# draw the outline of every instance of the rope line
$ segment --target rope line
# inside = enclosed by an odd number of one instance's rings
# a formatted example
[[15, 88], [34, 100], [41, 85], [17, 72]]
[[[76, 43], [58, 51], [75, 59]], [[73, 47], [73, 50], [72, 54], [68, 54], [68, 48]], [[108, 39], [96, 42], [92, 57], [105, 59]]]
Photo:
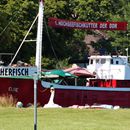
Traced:
[[45, 17], [44, 19], [45, 27], [49, 41], [50, 41], [51, 47], [55, 57], [60, 68], [61, 68], [61, 66], [58, 61], [59, 61], [59, 60], [54, 49], [52, 41], [50, 37], [49, 33], [46, 22]]
[[26, 39], [32, 28], [38, 17], [38, 13], [37, 16], [35, 18], [28, 31], [21, 43], [19, 47], [11, 61], [9, 65], [10, 66], [13, 62], [21, 48]]

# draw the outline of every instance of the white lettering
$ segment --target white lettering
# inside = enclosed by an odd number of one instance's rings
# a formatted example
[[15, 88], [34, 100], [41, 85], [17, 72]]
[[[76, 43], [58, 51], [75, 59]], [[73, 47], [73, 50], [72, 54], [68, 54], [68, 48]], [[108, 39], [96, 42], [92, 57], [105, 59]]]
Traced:
[[109, 26], [109, 28], [114, 29], [118, 28], [117, 27], [117, 24], [115, 23], [112, 24], [112, 22]]
[[102, 29], [107, 28], [107, 24], [105, 23], [101, 23], [99, 27], [100, 28], [104, 28]]
[[10, 92], [17, 92], [18, 94], [18, 88], [14, 87], [9, 87], [8, 90]]
[[97, 28], [98, 26], [98, 24], [96, 23], [83, 23], [73, 22], [59, 21], [54, 23], [59, 26], [70, 27], [83, 28]]

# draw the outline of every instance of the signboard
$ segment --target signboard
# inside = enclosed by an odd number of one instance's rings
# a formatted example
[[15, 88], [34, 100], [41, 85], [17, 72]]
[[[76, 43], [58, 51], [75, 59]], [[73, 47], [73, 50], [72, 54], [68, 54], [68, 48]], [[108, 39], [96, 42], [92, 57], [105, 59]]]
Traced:
[[129, 23], [125, 22], [88, 22], [76, 21], [68, 20], [53, 18], [49, 18], [49, 20], [48, 25], [55, 28], [67, 28], [82, 29], [88, 29], [103, 30], [125, 30], [123, 31], [127, 30], [127, 24]]
[[35, 67], [0, 67], [0, 76], [32, 76], [32, 75], [37, 73], [37, 68]]

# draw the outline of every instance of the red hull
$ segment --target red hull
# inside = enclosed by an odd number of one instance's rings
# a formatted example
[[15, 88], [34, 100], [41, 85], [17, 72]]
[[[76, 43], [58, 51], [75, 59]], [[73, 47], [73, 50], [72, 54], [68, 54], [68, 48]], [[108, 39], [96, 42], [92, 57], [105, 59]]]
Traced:
[[[6, 95], [7, 94], [12, 95], [16, 100], [17, 98], [17, 102], [18, 101], [24, 102], [23, 103], [25, 107], [28, 103], [33, 103], [34, 101], [34, 81], [31, 79], [18, 79], [4, 78], [0, 78], [0, 96]], [[50, 98], [50, 94], [49, 90], [45, 89], [41, 86], [40, 81], [38, 83], [38, 103], [40, 103], [40, 105], [43, 105], [48, 102], [49, 96]]]
[[114, 105], [112, 106], [118, 105], [122, 107], [130, 107], [130, 100], [129, 102], [130, 96], [130, 92], [118, 92], [104, 91], [100, 91], [84, 90], [56, 90], [54, 101], [55, 103], [60, 104], [60, 105], [65, 107], [75, 105], [79, 105], [84, 106], [85, 104], [92, 105], [95, 103], [100, 104], [105, 104]]
[[[120, 92], [122, 91], [111, 91], [85, 90], [70, 90], [56, 89], [55, 94], [54, 101], [55, 103], [64, 107], [66, 107], [74, 105], [83, 105], [87, 104], [92, 105], [95, 103], [104, 104], [114, 105], [118, 105], [122, 107], [130, 107], [130, 100], [129, 102], [130, 96], [130, 91]], [[0, 95], [9, 94], [14, 95], [12, 96], [18, 100], [16, 101], [22, 101], [25, 107], [28, 103], [33, 103], [34, 101], [34, 84], [33, 80], [29, 79], [18, 79], [4, 78], [0, 78]], [[41, 84], [40, 80], [38, 83], [38, 103], [42, 106], [47, 103], [48, 103], [50, 96], [50, 90], [42, 87]]]

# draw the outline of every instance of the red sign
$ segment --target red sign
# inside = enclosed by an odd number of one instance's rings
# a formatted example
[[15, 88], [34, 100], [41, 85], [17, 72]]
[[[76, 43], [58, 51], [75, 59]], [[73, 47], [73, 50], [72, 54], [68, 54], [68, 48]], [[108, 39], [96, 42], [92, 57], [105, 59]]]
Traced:
[[88, 22], [76, 21], [68, 20], [53, 18], [49, 18], [49, 26], [57, 28], [68, 28], [83, 29], [88, 29], [103, 30], [127, 30], [127, 24], [129, 23], [125, 22]]

